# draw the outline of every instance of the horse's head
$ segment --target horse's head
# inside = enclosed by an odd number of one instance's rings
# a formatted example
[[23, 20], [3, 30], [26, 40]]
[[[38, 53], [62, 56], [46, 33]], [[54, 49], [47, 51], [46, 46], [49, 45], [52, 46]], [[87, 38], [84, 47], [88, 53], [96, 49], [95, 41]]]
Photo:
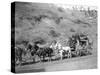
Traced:
[[50, 44], [50, 48], [53, 48], [52, 44], [51, 46]]

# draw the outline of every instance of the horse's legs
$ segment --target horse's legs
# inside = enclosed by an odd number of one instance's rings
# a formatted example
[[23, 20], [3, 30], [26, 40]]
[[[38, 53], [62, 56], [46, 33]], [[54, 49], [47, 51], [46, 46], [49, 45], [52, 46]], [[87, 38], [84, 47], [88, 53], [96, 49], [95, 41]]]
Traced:
[[63, 58], [63, 54], [61, 57], [61, 61]]
[[40, 62], [42, 62], [41, 57], [40, 58]]
[[63, 52], [61, 50], [60, 54], [61, 58], [60, 56], [61, 60], [63, 59], [63, 54], [62, 56]]
[[43, 56], [43, 62], [45, 60], [45, 56]]
[[49, 56], [48, 62], [51, 62], [49, 61], [51, 60]]
[[71, 58], [72, 57], [71, 52], [70, 50], [69, 52], [68, 55], [69, 53], [69, 58]]
[[48, 62], [50, 62], [50, 56], [48, 56]]
[[69, 54], [69, 58], [71, 58], [72, 57], [70, 52]]
[[70, 50], [70, 59], [72, 56], [72, 52]]
[[51, 62], [51, 54], [49, 57], [49, 61]]
[[69, 59], [70, 55], [69, 57], [69, 52], [68, 52], [67, 56]]

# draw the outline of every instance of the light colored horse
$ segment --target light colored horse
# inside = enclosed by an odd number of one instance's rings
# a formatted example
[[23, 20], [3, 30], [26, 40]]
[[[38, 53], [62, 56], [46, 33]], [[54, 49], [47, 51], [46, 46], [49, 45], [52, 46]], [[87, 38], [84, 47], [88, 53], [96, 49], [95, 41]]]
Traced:
[[68, 52], [67, 56], [69, 57], [67, 58], [71, 58], [71, 48], [68, 46], [62, 46], [61, 43], [57, 42], [56, 44], [53, 44], [49, 47], [52, 48], [57, 49], [60, 55], [62, 61], [63, 57], [63, 52]]
[[57, 44], [59, 45], [57, 45], [60, 53], [61, 59], [63, 58], [63, 52], [67, 52], [67, 57], [70, 58], [71, 58], [71, 48], [68, 46], [62, 46], [61, 43], [58, 42]]

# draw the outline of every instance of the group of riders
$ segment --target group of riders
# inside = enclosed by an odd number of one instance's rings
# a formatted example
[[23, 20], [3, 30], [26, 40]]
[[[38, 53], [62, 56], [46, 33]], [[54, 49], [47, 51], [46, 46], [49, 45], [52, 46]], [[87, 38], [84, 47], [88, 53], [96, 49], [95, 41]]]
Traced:
[[87, 35], [83, 34], [74, 34], [76, 35], [72, 35], [69, 39], [68, 37], [68, 41], [66, 41], [66, 45], [62, 45], [62, 43], [58, 40], [54, 40], [47, 45], [41, 45], [39, 41], [33, 42], [31, 42], [27, 41], [29, 42], [24, 42], [24, 44], [16, 45], [15, 48], [15, 63], [21, 64], [23, 61], [23, 57], [27, 56], [28, 54], [29, 58], [32, 58], [33, 62], [36, 62], [36, 57], [38, 57], [41, 63], [42, 60], [45, 60], [45, 58], [48, 58], [48, 61], [51, 61], [52, 57], [56, 57], [54, 56], [59, 55], [60, 59], [62, 60], [64, 57], [71, 58], [75, 56], [81, 56], [85, 55], [92, 54], [92, 50], [93, 42]]

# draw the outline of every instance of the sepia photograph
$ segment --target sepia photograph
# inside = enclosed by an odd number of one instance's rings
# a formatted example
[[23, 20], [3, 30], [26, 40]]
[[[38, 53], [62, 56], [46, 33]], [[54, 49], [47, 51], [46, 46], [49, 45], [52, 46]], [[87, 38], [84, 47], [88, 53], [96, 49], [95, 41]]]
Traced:
[[15, 2], [11, 3], [11, 71], [15, 73], [25, 73], [44, 72], [63, 71], [75, 70], [92, 69], [97, 69], [98, 65], [97, 64], [98, 51], [97, 47], [98, 41], [98, 21], [97, 23], [98, 15], [97, 7], [95, 6], [72, 5], [70, 4], [50, 3], [22, 2]]

